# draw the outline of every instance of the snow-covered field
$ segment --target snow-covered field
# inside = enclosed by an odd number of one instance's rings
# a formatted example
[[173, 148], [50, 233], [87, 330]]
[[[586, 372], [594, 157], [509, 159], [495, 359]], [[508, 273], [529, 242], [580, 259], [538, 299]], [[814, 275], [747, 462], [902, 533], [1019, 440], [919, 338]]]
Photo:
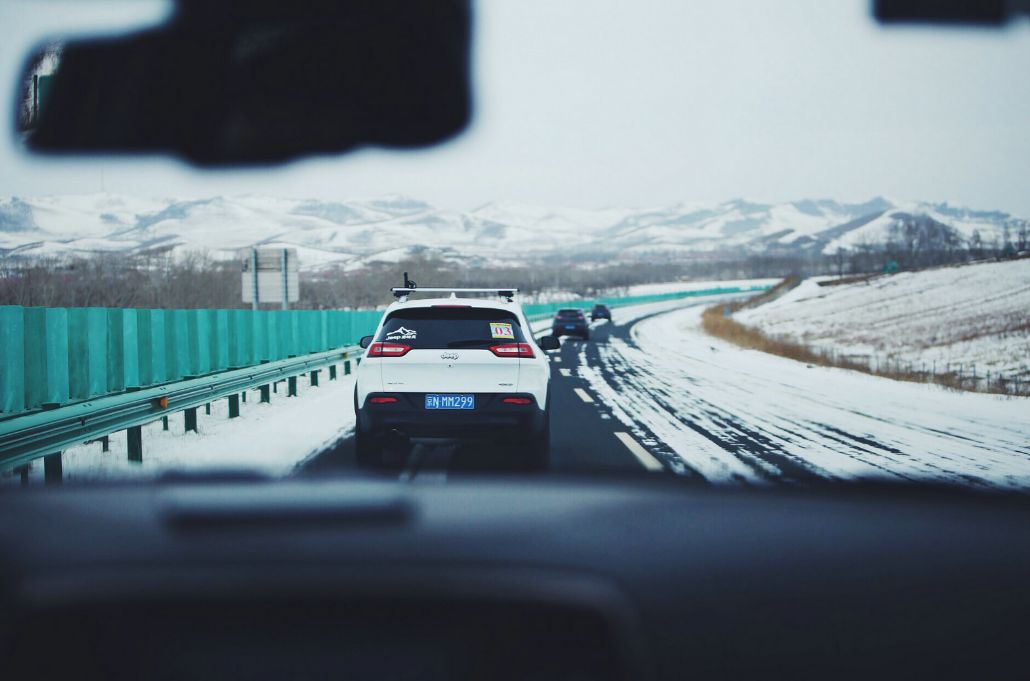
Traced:
[[[285, 397], [285, 383], [272, 396], [272, 404], [260, 404], [258, 391], [250, 391], [237, 419], [228, 419], [226, 399], [213, 402], [211, 416], [198, 409], [198, 433], [184, 433], [184, 416], [182, 412], [170, 415], [169, 431], [163, 431], [161, 421], [143, 427], [143, 459], [142, 463], [128, 461], [125, 431], [111, 435], [109, 452], [103, 453], [99, 443], [77, 446], [64, 451], [62, 466], [65, 481], [125, 478], [140, 479], [152, 478], [169, 471], [247, 470], [274, 476], [285, 475], [310, 456], [326, 448], [353, 428], [353, 375], [342, 376], [336, 381], [327, 381], [324, 371], [319, 387], [309, 387], [306, 376], [298, 376], [298, 398]], [[30, 467], [30, 482], [43, 482], [43, 461], [38, 459]], [[18, 483], [18, 475], [9, 471], [1, 482]]]
[[671, 467], [715, 481], [765, 482], [779, 480], [832, 479], [877, 477], [1020, 488], [1030, 487], [1030, 399], [958, 392], [931, 385], [900, 382], [845, 370], [816, 367], [711, 339], [700, 328], [701, 304], [645, 319], [633, 327], [630, 337], [612, 337], [606, 345], [582, 344], [577, 371], [617, 417]]
[[737, 313], [736, 319], [773, 336], [788, 338], [825, 352], [872, 358], [881, 365], [889, 358], [920, 371], [972, 373], [974, 366], [979, 378], [990, 372], [995, 376], [1020, 377], [1021, 382], [1030, 380], [1030, 259], [952, 267], [878, 277], [869, 281], [824, 287], [809, 279], [775, 301]]

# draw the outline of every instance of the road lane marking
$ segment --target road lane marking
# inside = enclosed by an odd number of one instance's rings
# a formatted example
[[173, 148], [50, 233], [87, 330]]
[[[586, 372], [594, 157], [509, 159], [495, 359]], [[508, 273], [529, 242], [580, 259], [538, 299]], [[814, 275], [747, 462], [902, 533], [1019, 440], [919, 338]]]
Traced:
[[562, 361], [560, 356], [556, 355], [554, 357], [553, 355], [553, 360], [555, 363], [559, 363]]
[[646, 469], [654, 471], [663, 469], [663, 465], [652, 455], [638, 443], [626, 432], [614, 432], [615, 435], [639, 461]]
[[570, 377], [572, 372], [568, 369], [564, 368], [560, 368], [559, 371], [562, 377]]
[[592, 397], [582, 388], [575, 388], [574, 391], [580, 398], [583, 402], [588, 403], [593, 403], [594, 401]]

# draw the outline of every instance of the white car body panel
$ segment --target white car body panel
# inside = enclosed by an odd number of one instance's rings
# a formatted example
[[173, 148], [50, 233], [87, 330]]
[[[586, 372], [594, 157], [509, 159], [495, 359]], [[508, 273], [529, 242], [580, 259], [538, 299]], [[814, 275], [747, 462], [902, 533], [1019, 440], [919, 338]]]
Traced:
[[505, 310], [518, 319], [526, 340], [533, 349], [534, 357], [499, 357], [486, 349], [414, 349], [401, 357], [369, 357], [367, 348], [356, 372], [357, 407], [363, 407], [369, 394], [378, 392], [503, 393], [531, 393], [542, 410], [546, 406], [550, 369], [549, 358], [537, 345], [530, 326], [518, 304], [482, 298], [431, 298], [392, 303], [385, 312], [373, 335], [377, 339], [385, 322], [393, 311], [438, 306], [467, 305], [471, 307]]
[[464, 349], [448, 350], [414, 349], [402, 357], [380, 359], [383, 392], [484, 392], [518, 392], [521, 359], [499, 357], [485, 349]]

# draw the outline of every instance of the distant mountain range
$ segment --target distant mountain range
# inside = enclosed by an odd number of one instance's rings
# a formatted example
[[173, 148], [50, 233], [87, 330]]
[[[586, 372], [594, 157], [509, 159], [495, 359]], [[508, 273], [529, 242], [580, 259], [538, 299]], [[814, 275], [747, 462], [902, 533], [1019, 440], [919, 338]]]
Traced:
[[404, 196], [344, 201], [303, 200], [258, 196], [218, 197], [188, 200], [143, 198], [108, 194], [0, 198], [0, 256], [83, 256], [104, 252], [127, 253], [207, 251], [217, 258], [234, 258], [238, 249], [255, 245], [298, 248], [303, 269], [338, 264], [352, 269], [374, 261], [394, 262], [416, 252], [428, 251], [475, 264], [530, 262], [543, 258], [574, 257], [581, 260], [649, 260], [714, 254], [827, 253], [885, 241], [892, 225], [915, 218], [928, 219], [966, 240], [978, 230], [985, 244], [1000, 239], [1005, 228], [1015, 232], [1028, 221], [999, 211], [972, 210], [945, 204], [893, 201], [879, 197], [863, 203], [842, 203], [831, 200], [809, 200], [772, 204], [735, 200], [717, 204], [683, 203], [655, 209], [623, 208], [592, 210], [494, 202], [463, 212], [444, 209]]

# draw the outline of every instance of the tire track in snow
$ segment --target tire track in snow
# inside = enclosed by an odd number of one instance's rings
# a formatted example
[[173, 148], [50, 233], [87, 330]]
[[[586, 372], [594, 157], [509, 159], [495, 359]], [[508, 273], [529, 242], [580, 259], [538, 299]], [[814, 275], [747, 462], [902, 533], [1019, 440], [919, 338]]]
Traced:
[[[580, 351], [580, 374], [629, 428], [646, 428], [662, 440], [665, 449], [709, 480], [758, 483], [774, 480], [802, 482], [816, 478], [881, 477], [1023, 487], [1030, 485], [1030, 460], [1026, 446], [1030, 425], [1027, 418], [984, 431], [976, 419], [965, 414], [962, 394], [940, 396], [932, 387], [904, 384], [839, 370], [805, 369], [805, 365], [725, 345], [672, 322], [700, 312], [681, 309], [640, 319], [631, 326], [614, 326], [608, 342]], [[919, 408], [918, 398], [923, 397], [937, 410], [929, 414]], [[740, 367], [738, 359], [747, 359], [749, 366]]]

